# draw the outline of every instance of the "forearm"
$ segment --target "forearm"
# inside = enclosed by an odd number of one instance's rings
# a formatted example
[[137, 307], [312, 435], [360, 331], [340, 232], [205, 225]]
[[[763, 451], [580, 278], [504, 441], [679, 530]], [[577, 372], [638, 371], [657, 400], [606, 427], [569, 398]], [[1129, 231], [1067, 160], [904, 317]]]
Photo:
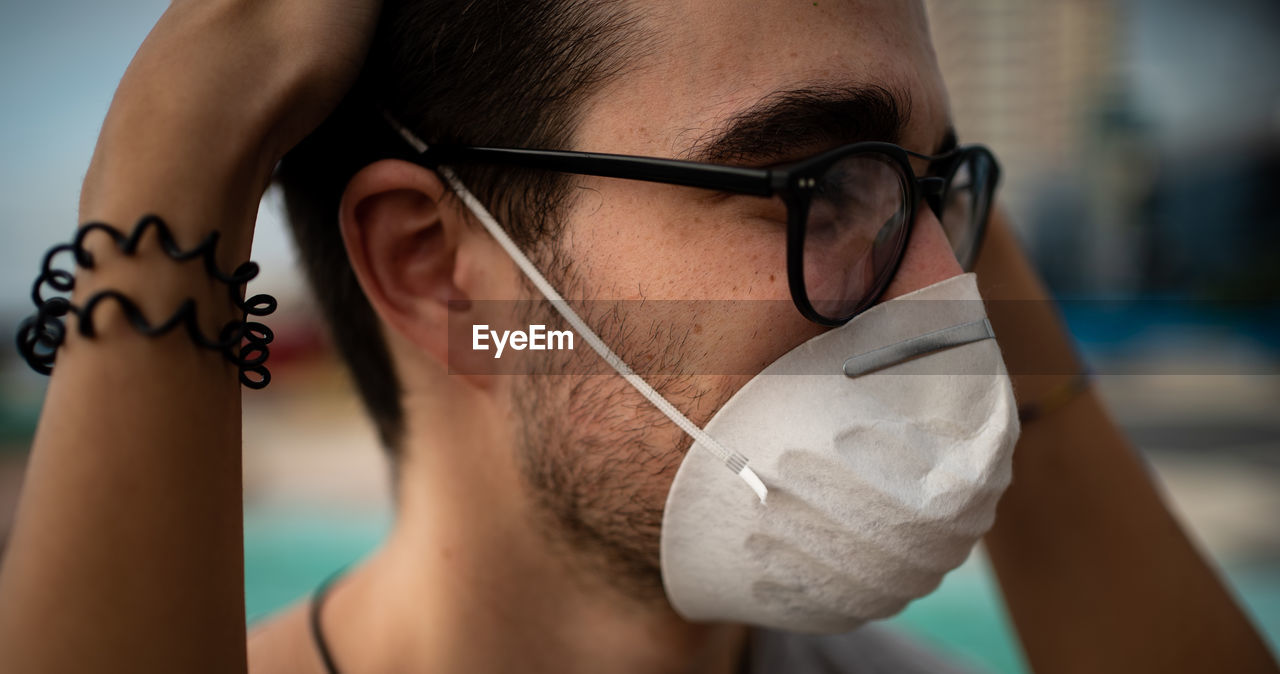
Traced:
[[[0, 578], [0, 671], [234, 672], [245, 669], [241, 506], [240, 397], [236, 368], [215, 351], [197, 347], [180, 327], [161, 337], [145, 337], [126, 322], [117, 304], [107, 301], [93, 313], [96, 338], [80, 337], [75, 317], [68, 317], [66, 342], [59, 350], [34, 441], [15, 526]], [[219, 268], [228, 272], [249, 257], [253, 220], [270, 165], [260, 155], [249, 126], [233, 112], [185, 108], [181, 93], [147, 71], [147, 63], [182, 58], [182, 40], [147, 41], [126, 76], [105, 123], [81, 197], [81, 221], [102, 221], [128, 233], [141, 215], [153, 212], [167, 221], [181, 249], [191, 249], [214, 229], [223, 234], [217, 252]], [[86, 243], [97, 259], [93, 270], [78, 270], [73, 302], [79, 306], [98, 289], [115, 288], [136, 302], [152, 325], [162, 322], [187, 298], [195, 299], [201, 330], [210, 337], [236, 315], [224, 284], [208, 277], [199, 259], [178, 263], [160, 251], [153, 229], [134, 256], [123, 256], [103, 233], [92, 233]], [[190, 34], [185, 45], [195, 54], [203, 53]], [[164, 19], [152, 35], [163, 33]]]
[[[240, 512], [240, 396], [236, 370], [216, 352], [196, 347], [181, 328], [157, 338], [145, 337], [125, 321], [117, 305], [106, 301], [94, 312], [96, 338], [80, 337], [73, 317], [50, 380], [0, 584], [0, 671], [83, 671], [86, 653], [98, 653], [102, 671], [232, 671], [243, 667], [243, 599]], [[195, 299], [203, 334], [217, 336], [217, 327], [232, 316], [225, 286], [209, 280], [198, 260], [178, 264], [159, 251], [153, 234], [147, 236], [137, 256], [126, 258], [95, 246], [98, 271], [78, 274], [74, 303], [82, 305], [91, 292], [112, 287], [137, 302], [150, 323], [156, 324], [173, 314], [183, 299]], [[247, 226], [213, 218], [189, 205], [118, 199], [101, 219], [125, 230], [142, 214], [151, 210], [168, 219], [182, 248], [191, 248], [208, 230]], [[168, 188], [190, 196], [191, 186], [168, 186], [156, 180], [156, 195]]]
[[[1013, 483], [1000, 503], [996, 524], [986, 539], [987, 548], [1032, 668], [1037, 672], [1130, 672], [1275, 671], [1275, 665], [1262, 641], [1165, 506], [1146, 469], [1091, 390], [1025, 426], [1015, 452]], [[1002, 220], [995, 225], [978, 265], [979, 278], [1021, 402], [1037, 401], [1067, 380], [1075, 365], [1069, 340], [1042, 287]]]

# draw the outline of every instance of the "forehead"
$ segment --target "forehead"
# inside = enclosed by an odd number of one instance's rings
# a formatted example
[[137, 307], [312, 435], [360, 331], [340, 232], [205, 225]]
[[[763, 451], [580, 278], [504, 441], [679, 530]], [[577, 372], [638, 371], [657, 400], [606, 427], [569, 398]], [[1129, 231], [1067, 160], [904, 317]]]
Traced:
[[929, 38], [923, 4], [913, 0], [668, 0], [643, 3], [644, 27], [651, 32], [642, 57], [631, 68], [598, 91], [584, 110], [575, 144], [582, 149], [679, 157], [741, 113], [776, 92], [807, 88], [879, 86], [898, 94], [910, 116], [901, 141], [911, 149], [931, 150], [948, 123], [947, 101]]

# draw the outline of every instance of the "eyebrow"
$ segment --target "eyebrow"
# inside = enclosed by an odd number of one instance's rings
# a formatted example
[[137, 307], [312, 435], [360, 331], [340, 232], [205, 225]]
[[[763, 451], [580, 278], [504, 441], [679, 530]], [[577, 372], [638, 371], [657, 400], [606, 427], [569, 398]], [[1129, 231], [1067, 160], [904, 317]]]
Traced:
[[745, 110], [735, 114], [721, 129], [695, 142], [686, 157], [696, 161], [716, 163], [755, 163], [793, 158], [796, 153], [836, 145], [871, 140], [898, 143], [910, 117], [910, 96], [876, 84], [838, 87], [820, 86], [776, 91]]
[[[735, 114], [723, 128], [697, 141], [684, 157], [690, 160], [713, 163], [767, 164], [789, 159], [797, 159], [799, 153], [863, 141], [900, 142], [910, 118], [911, 100], [908, 93], [877, 85], [815, 86], [774, 92], [744, 111]], [[956, 148], [958, 144], [954, 128], [949, 125], [932, 154], [943, 154]]]

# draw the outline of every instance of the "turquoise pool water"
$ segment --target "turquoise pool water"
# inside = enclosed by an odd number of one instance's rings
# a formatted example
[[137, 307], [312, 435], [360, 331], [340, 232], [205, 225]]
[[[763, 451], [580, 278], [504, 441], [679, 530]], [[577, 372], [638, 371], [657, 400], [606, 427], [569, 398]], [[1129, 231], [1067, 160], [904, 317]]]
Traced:
[[[363, 556], [374, 547], [388, 529], [389, 519], [383, 514], [352, 512], [264, 512], [251, 510], [246, 513], [245, 536], [246, 605], [250, 622], [306, 596], [315, 585], [339, 568]], [[962, 661], [986, 671], [1011, 674], [1027, 672], [998, 596], [997, 589], [980, 560], [974, 559], [948, 576], [936, 592], [912, 605], [890, 623]], [[1280, 643], [1280, 569], [1273, 567], [1230, 567], [1225, 569], [1231, 584], [1275, 650]]]

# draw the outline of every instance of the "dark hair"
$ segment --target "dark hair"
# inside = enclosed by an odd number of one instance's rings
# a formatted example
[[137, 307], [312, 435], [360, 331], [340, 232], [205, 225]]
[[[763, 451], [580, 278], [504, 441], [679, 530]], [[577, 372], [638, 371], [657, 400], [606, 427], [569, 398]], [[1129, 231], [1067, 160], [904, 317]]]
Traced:
[[[638, 19], [620, 0], [387, 0], [369, 55], [356, 85], [329, 119], [283, 159], [277, 170], [296, 247], [338, 351], [350, 368], [358, 391], [376, 425], [382, 443], [395, 458], [401, 449], [404, 421], [399, 382], [377, 319], [350, 266], [338, 227], [338, 206], [346, 183], [364, 166], [379, 159], [402, 155], [406, 149], [381, 116], [381, 107], [429, 142], [541, 148], [566, 148], [572, 139], [582, 102], [602, 83], [620, 74], [647, 41], [639, 32]], [[568, 197], [568, 184], [560, 174], [477, 166], [458, 166], [457, 174], [526, 251], [533, 252], [555, 234], [557, 215]]]

